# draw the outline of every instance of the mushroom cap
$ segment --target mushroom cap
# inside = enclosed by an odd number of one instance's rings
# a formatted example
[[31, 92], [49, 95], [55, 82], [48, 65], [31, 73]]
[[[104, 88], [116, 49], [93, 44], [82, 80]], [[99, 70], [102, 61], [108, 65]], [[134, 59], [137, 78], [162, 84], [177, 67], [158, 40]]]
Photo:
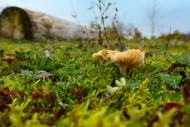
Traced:
[[116, 51], [103, 49], [101, 50], [96, 53], [95, 53], [92, 55], [95, 60], [104, 61], [111, 61], [119, 65], [120, 65], [121, 68], [125, 68], [123, 67], [125, 66], [130, 69], [133, 68], [139, 67], [144, 61], [144, 57], [145, 55], [144, 51], [142, 51], [139, 49], [128, 49], [127, 51], [121, 52], [120, 52], [116, 50], [114, 50]]
[[98, 52], [93, 54], [92, 57], [96, 60], [103, 60], [102, 54], [102, 50], [98, 51]]
[[107, 58], [108, 53], [106, 49], [102, 49], [101, 52], [102, 57], [104, 60], [108, 60], [108, 56]]
[[102, 56], [106, 61], [110, 61], [111, 60], [110, 56], [113, 55], [114, 55], [120, 51], [115, 50], [115, 51], [103, 49], [102, 52]]
[[17, 60], [17, 56], [16, 58], [13, 54], [9, 54], [7, 55], [3, 58], [1, 58], [1, 60], [6, 61], [16, 61]]
[[129, 67], [127, 68], [134, 68], [140, 66], [144, 61], [144, 52], [138, 49], [130, 49], [128, 50], [123, 52], [119, 52], [114, 54], [110, 54], [110, 57], [111, 61], [116, 62], [114, 63], [121, 64], [127, 66]]
[[95, 60], [99, 60], [110, 61], [110, 55], [113, 55], [119, 52], [120, 51], [115, 51], [103, 49], [99, 51], [98, 52], [93, 54], [92, 56]]
[[137, 53], [136, 59], [134, 59], [134, 61], [129, 64], [128, 67], [129, 68], [136, 68], [140, 66], [140, 65], [144, 63], [145, 52], [143, 51], [141, 51]]

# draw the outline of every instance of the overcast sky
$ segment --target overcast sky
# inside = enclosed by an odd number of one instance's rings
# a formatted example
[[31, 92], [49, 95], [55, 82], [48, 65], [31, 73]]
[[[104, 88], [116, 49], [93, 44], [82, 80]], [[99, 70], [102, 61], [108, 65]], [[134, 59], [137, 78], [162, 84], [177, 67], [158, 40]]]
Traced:
[[[46, 13], [60, 18], [69, 20], [77, 23], [89, 25], [91, 21], [94, 21], [95, 19], [92, 11], [87, 9], [91, 6], [92, 1], [98, 1], [96, 0], [0, 0], [0, 2], [1, 6], [5, 7], [6, 6], [16, 6]], [[177, 30], [178, 30], [184, 33], [190, 32], [190, 0], [157, 0], [158, 4], [157, 3], [159, 10], [160, 8], [159, 15], [158, 25], [159, 29], [157, 31], [157, 35], [163, 33], [169, 33], [170, 26], [172, 31]], [[136, 27], [141, 31], [144, 36], [150, 36], [150, 25], [148, 21], [148, 15], [151, 11], [153, 0], [105, 0], [103, 1], [114, 3], [115, 1], [115, 7], [119, 8], [118, 9], [118, 17], [120, 21], [124, 24], [128, 26], [130, 24], [131, 24]], [[78, 21], [74, 18], [71, 16], [75, 13], [76, 13], [78, 18]], [[98, 15], [98, 10], [95, 10], [96, 15]], [[115, 13], [114, 8], [112, 12], [113, 14]]]

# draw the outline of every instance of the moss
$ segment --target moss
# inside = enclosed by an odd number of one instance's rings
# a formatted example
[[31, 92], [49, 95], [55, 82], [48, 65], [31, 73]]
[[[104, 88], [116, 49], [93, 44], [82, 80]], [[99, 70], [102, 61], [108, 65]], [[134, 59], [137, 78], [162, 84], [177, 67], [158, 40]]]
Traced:
[[[179, 48], [170, 46], [166, 51], [162, 46], [158, 48], [154, 44], [148, 43], [143, 46], [152, 51], [152, 55], [145, 56], [145, 62], [140, 68], [134, 69], [131, 76], [121, 76], [117, 67], [111, 62], [107, 62], [100, 64], [92, 58], [92, 54], [103, 48], [100, 46], [89, 48], [84, 47], [76, 48], [79, 44], [75, 43], [56, 42], [48, 46], [39, 46], [39, 43], [21, 42], [15, 44], [13, 41], [1, 39], [1, 49], [5, 49], [5, 54], [14, 52], [18, 59], [17, 63], [14, 64], [14, 75], [6, 75], [4, 72], [7, 65], [2, 60], [0, 63], [0, 69], [1, 73], [0, 78], [0, 122], [2, 126], [18, 125], [19, 126], [31, 126], [35, 125], [44, 126], [82, 126], [86, 127], [93, 126], [111, 127], [120, 126], [151, 126], [155, 125], [159, 126], [161, 120], [163, 125], [187, 126], [189, 114], [187, 108], [189, 107], [184, 102], [184, 91], [183, 95], [178, 88], [182, 87], [188, 90], [189, 76], [189, 59], [185, 59], [190, 55], [188, 51], [182, 54], [177, 52]], [[50, 73], [52, 76], [39, 79], [34, 78], [40, 70]], [[111, 94], [106, 86], [116, 87], [122, 77], [122, 84], [118, 90]], [[134, 46], [134, 42], [128, 42], [128, 46]], [[185, 98], [189, 98], [190, 94], [186, 92]], [[167, 106], [172, 103], [179, 106]], [[49, 57], [44, 54], [47, 49]], [[179, 49], [184, 52], [182, 45]], [[183, 121], [178, 116], [184, 117]], [[167, 118], [167, 123], [162, 120]], [[185, 108], [178, 109], [180, 106]], [[184, 46], [185, 50], [188, 47]]]

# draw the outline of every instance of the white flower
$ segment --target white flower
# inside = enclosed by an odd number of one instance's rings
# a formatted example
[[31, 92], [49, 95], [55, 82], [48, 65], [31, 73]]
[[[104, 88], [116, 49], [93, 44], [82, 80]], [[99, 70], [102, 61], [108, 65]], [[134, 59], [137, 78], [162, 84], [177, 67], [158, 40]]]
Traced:
[[116, 85], [120, 87], [122, 87], [126, 85], [126, 81], [125, 78], [122, 77], [120, 80], [121, 81], [117, 80], [115, 81]]
[[107, 89], [111, 94], [112, 95], [121, 88], [117, 87], [115, 87], [107, 86]]
[[50, 56], [50, 54], [48, 50], [45, 50], [45, 54], [48, 59]]

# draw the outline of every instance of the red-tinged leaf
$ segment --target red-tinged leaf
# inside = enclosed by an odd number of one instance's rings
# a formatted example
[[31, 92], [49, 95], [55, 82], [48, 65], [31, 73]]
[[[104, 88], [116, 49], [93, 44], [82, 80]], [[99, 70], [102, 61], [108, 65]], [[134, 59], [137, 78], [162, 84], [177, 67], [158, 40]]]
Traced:
[[43, 92], [45, 90], [42, 88], [38, 88], [39, 93], [40, 92]]
[[15, 93], [11, 91], [10, 91], [8, 87], [4, 87], [2, 90], [5, 94], [9, 96], [16, 97], [16, 93]]
[[52, 112], [52, 108], [40, 108], [32, 107], [31, 113], [32, 112], [33, 113], [37, 112], [41, 114], [45, 113], [44, 112], [48, 113], [46, 112]]
[[65, 109], [64, 108], [60, 108], [59, 110], [54, 113], [54, 119], [57, 120], [65, 113]]
[[2, 90], [5, 91], [10, 91], [8, 87], [3, 87]]
[[50, 92], [45, 95], [45, 96], [48, 102], [51, 103], [52, 107], [55, 103], [55, 95], [52, 93], [54, 92]]
[[183, 97], [184, 101], [186, 105], [190, 103], [190, 99], [189, 101], [190, 97], [190, 92], [189, 91], [186, 87], [182, 87], [181, 90]]
[[7, 92], [6, 94], [11, 97], [17, 98], [15, 97], [17, 97], [16, 93], [12, 92]]
[[81, 86], [77, 87], [79, 88], [75, 88], [71, 91], [71, 95], [74, 96], [75, 96], [80, 100], [85, 96], [83, 91], [83, 87]]
[[71, 92], [72, 97], [73, 96], [77, 96], [79, 92], [80, 91], [76, 88], [74, 88]]
[[4, 100], [8, 100], [12, 98], [12, 97], [15, 98], [17, 97], [16, 93], [15, 93], [11, 91], [10, 91], [8, 87], [3, 87], [1, 91], [0, 92], [1, 97], [2, 96]]
[[42, 93], [38, 91], [33, 94], [32, 95], [32, 99], [37, 99], [41, 97], [42, 97]]
[[152, 127], [154, 123], [154, 122], [158, 121], [159, 118], [156, 112], [155, 112], [150, 119], [147, 120], [148, 125], [146, 126], [148, 127]]
[[130, 117], [127, 111], [127, 108], [123, 108], [122, 111], [122, 112], [125, 117], [125, 118], [130, 119]]
[[22, 98], [24, 98], [25, 94], [23, 91], [19, 91], [21, 92], [18, 92], [19, 96]]
[[5, 98], [8, 96], [2, 91], [0, 91], [0, 95]]
[[54, 124], [54, 120], [49, 118], [47, 118], [42, 120], [41, 119], [41, 124], [43, 124], [50, 125], [50, 126]]
[[3, 115], [5, 116], [1, 116], [3, 117], [1, 118], [3, 123], [8, 126], [9, 125], [10, 127], [10, 120], [8, 115]]
[[167, 103], [164, 107], [164, 111], [166, 112], [173, 108], [177, 108], [179, 111], [182, 107], [182, 105], [177, 103]]
[[52, 108], [40, 108], [38, 112], [42, 114], [42, 113], [47, 112], [52, 112]]
[[4, 104], [2, 103], [0, 103], [0, 104], [0, 111], [2, 111], [6, 108], [8, 107]]

